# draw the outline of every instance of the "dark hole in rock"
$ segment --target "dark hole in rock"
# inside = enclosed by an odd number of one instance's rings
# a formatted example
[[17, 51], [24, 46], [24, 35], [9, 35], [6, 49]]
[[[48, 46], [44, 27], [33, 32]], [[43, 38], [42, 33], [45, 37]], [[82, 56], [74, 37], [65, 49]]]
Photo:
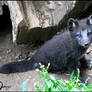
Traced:
[[9, 33], [12, 32], [12, 23], [10, 17], [10, 13], [9, 9], [7, 5], [3, 5], [2, 8], [3, 12], [1, 16], [0, 14], [0, 36], [4, 36]]
[[89, 7], [88, 5], [88, 8], [81, 12], [80, 16], [77, 18], [81, 19], [85, 18], [91, 15], [92, 13], [92, 3]]

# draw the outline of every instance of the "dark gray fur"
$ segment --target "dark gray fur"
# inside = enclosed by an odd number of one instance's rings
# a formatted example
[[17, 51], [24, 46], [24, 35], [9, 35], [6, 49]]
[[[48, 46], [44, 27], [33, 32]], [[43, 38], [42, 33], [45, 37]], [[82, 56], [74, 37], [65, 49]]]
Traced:
[[4, 65], [0, 67], [0, 73], [8, 74], [11, 73], [19, 72], [23, 72], [37, 68], [41, 68], [39, 67], [39, 63], [43, 63], [46, 67], [50, 61], [50, 66], [48, 71], [51, 72], [61, 72], [61, 73], [66, 71], [67, 70], [72, 71], [77, 69], [78, 68], [78, 64], [79, 62], [81, 63], [81, 67], [86, 68], [87, 68], [92, 65], [90, 65], [91, 60], [86, 60], [84, 55], [87, 49], [92, 42], [92, 25], [90, 20], [92, 20], [92, 16], [91, 16], [88, 18], [80, 21], [72, 19], [73, 18], [69, 19], [68, 24], [68, 28], [67, 32], [65, 32], [53, 38], [44, 44], [33, 56], [30, 60], [18, 62], [12, 62]]

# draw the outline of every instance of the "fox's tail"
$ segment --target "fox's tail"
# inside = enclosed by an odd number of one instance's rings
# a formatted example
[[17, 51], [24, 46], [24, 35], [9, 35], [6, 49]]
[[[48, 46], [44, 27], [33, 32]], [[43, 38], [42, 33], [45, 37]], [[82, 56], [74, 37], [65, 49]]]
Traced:
[[25, 71], [36, 69], [34, 68], [38, 67], [38, 64], [33, 62], [31, 59], [26, 61], [13, 62], [6, 64], [4, 64], [4, 65], [0, 67], [0, 73], [7, 74], [12, 73], [23, 72], [27, 72]]

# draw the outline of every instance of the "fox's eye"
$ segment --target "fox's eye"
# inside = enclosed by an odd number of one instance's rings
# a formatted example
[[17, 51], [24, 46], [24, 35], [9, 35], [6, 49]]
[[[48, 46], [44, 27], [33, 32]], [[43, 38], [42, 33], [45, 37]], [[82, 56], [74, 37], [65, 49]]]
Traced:
[[87, 34], [89, 35], [92, 34], [92, 31], [90, 30], [89, 29]]
[[75, 36], [81, 37], [81, 33], [79, 32], [75, 34], [77, 35]]

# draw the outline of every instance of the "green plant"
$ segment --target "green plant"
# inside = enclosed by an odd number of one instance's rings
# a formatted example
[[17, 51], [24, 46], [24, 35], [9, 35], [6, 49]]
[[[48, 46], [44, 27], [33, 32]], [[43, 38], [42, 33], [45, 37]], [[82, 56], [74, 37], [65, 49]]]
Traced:
[[[78, 76], [76, 77], [72, 76], [74, 75], [72, 71], [72, 73], [70, 77], [70, 81], [62, 79], [58, 80], [53, 76], [50, 74], [48, 74], [48, 70], [47, 72], [49, 65], [47, 68], [43, 68], [45, 67], [41, 65], [41, 70], [38, 70], [38, 71], [40, 74], [40, 79], [35, 83], [35, 87], [37, 92], [44, 91], [50, 91], [48, 92], [57, 91], [92, 91], [92, 84], [89, 84], [87, 85], [83, 83], [79, 80], [80, 75], [79, 68], [78, 71]], [[27, 81], [25, 81], [22, 85], [23, 85], [23, 89], [22, 86], [21, 87], [23, 90], [26, 84], [25, 82]], [[42, 80], [43, 81], [43, 85], [39, 85], [39, 84]]]

